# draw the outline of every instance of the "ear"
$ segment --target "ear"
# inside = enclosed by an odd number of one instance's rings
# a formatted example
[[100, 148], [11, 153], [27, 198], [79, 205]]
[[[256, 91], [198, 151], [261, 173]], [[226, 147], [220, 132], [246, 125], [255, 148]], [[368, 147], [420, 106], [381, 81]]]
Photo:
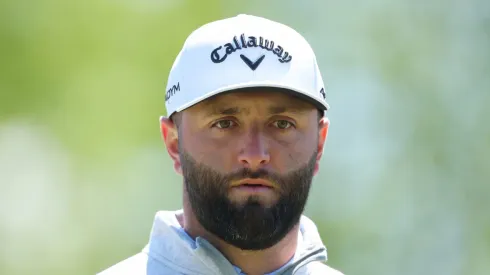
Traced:
[[160, 125], [162, 137], [167, 149], [169, 156], [173, 160], [174, 164], [174, 168], [177, 173], [182, 174], [182, 170], [181, 165], [179, 150], [178, 131], [176, 126], [171, 119], [164, 117], [160, 117]]
[[317, 160], [315, 165], [314, 172], [315, 176], [318, 173], [319, 169], [319, 164], [323, 154], [324, 148], [328, 133], [328, 130], [330, 123], [329, 119], [326, 117], [324, 117], [320, 120], [319, 125], [319, 130], [318, 135], [319, 135], [318, 139], [317, 156]]

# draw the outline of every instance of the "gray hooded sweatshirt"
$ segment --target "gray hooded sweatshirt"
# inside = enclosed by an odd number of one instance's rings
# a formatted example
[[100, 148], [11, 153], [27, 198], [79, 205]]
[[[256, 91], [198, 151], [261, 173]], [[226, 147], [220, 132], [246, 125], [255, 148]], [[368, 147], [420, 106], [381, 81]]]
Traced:
[[[194, 240], [189, 237], [180, 225], [176, 216], [182, 213], [182, 209], [178, 211], [157, 211], [152, 229], [149, 242], [140, 253], [120, 262], [98, 274], [99, 275], [225, 275], [242, 275], [240, 269], [234, 266], [213, 246], [203, 238], [198, 237]], [[300, 222], [300, 228], [298, 236], [298, 246], [295, 254], [291, 260], [278, 270], [266, 275], [343, 275], [338, 271], [333, 269], [324, 264], [327, 259], [326, 249], [321, 240], [315, 224], [307, 216], [302, 216]]]

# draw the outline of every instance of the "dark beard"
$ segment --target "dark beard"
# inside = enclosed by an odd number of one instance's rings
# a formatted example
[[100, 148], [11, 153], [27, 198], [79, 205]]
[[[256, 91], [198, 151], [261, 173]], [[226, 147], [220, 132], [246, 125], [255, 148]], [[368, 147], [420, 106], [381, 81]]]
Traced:
[[[299, 169], [284, 175], [272, 173], [263, 170], [253, 171], [246, 169], [233, 173], [224, 175], [205, 165], [197, 163], [192, 157], [181, 149], [181, 160], [185, 185], [191, 207], [199, 223], [209, 232], [230, 244], [244, 250], [260, 250], [268, 248], [278, 243], [299, 221], [307, 200], [313, 176], [317, 153], [314, 153], [309, 162]], [[276, 183], [279, 188], [280, 196], [276, 204], [270, 207], [263, 207], [257, 197], [251, 196], [242, 206], [232, 202], [228, 199], [229, 184], [234, 180], [239, 180], [245, 178], [260, 178], [269, 180]]]

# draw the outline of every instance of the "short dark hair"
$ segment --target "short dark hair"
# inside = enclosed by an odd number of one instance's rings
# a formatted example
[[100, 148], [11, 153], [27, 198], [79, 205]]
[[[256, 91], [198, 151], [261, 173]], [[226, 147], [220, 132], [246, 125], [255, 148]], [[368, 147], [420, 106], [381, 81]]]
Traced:
[[182, 117], [182, 112], [177, 112], [173, 114], [172, 114], [169, 119], [175, 124], [178, 129], [181, 123]]

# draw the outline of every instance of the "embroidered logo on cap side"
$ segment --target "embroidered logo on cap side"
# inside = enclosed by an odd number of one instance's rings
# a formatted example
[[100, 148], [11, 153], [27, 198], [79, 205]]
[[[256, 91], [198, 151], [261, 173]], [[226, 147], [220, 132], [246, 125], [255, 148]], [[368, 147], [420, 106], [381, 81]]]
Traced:
[[324, 89], [323, 87], [320, 91], [320, 94], [324, 97], [322, 98], [326, 99], [326, 94], [324, 90]]
[[176, 85], [172, 85], [169, 90], [167, 90], [165, 97], [166, 102], [167, 101], [178, 91], [180, 91], [180, 84], [178, 81]]
[[[239, 40], [237, 36], [233, 37], [233, 38], [231, 43], [227, 43], [214, 49], [211, 53], [210, 57], [213, 63], [220, 63], [226, 60], [227, 57], [237, 51], [248, 48], [259, 47], [266, 50], [271, 52], [277, 56], [279, 62], [283, 63], [287, 63], [292, 60], [292, 56], [279, 45], [275, 45], [275, 41], [266, 39], [261, 36], [257, 38], [253, 36], [246, 37], [245, 34], [241, 34]], [[250, 59], [242, 54], [240, 56], [245, 63], [253, 70], [257, 68], [265, 57], [265, 54], [258, 58], [255, 62], [251, 62]]]

